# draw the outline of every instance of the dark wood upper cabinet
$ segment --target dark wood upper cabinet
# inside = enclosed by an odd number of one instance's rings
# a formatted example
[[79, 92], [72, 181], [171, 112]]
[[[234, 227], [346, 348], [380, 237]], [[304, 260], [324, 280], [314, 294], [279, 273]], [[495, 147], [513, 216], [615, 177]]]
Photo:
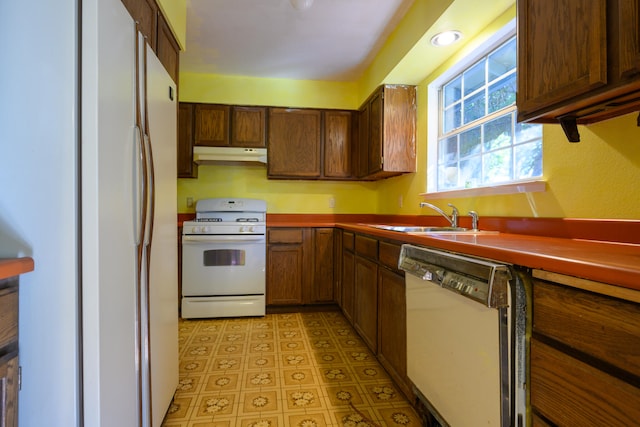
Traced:
[[226, 105], [210, 104], [195, 104], [195, 137], [194, 144], [197, 146], [229, 146], [229, 128], [230, 106]]
[[160, 11], [158, 11], [157, 20], [157, 29], [156, 52], [159, 59], [175, 83], [177, 84], [179, 79], [179, 47], [166, 20]]
[[122, 2], [134, 20], [138, 22], [138, 28], [146, 39], [148, 43], [154, 51], [156, 50], [157, 32], [158, 24], [157, 20], [159, 9], [155, 1], [156, 0], [122, 0]]
[[133, 19], [138, 23], [138, 28], [146, 39], [149, 45], [155, 53], [175, 83], [178, 84], [179, 68], [179, 46], [162, 12], [158, 6], [155, 0], [121, 0]]
[[324, 111], [324, 149], [323, 168], [324, 176], [328, 178], [348, 178], [352, 176], [352, 117], [353, 113], [350, 111]]
[[231, 109], [231, 145], [236, 146], [245, 147], [264, 148], [266, 145], [266, 107], [233, 106]]
[[638, 0], [561, 0], [553, 2], [542, 0], [518, 0], [518, 83], [517, 94], [518, 120], [539, 123], [561, 123], [570, 142], [580, 141], [576, 124], [588, 124], [638, 110], [640, 106], [640, 10]]
[[373, 92], [360, 109], [359, 119], [358, 164], [357, 170], [359, 178], [368, 179], [379, 179], [416, 171], [416, 93], [415, 86], [399, 85], [383, 85]]
[[321, 110], [303, 109], [269, 108], [268, 163], [268, 176], [280, 178], [292, 177], [299, 178], [319, 178], [321, 174]]
[[194, 135], [193, 130], [195, 113], [194, 115], [195, 105], [190, 103], [179, 103], [178, 114], [178, 136], [177, 159], [177, 172], [179, 178], [197, 178], [198, 165], [193, 162], [193, 155]]

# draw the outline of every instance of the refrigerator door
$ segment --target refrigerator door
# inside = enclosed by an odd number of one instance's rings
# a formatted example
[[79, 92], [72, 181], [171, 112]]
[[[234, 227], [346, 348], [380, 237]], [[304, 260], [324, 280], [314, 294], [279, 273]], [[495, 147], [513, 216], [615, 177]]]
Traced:
[[152, 185], [154, 204], [153, 230], [150, 252], [151, 258], [149, 276], [149, 329], [152, 423], [153, 427], [160, 426], [178, 384], [178, 281], [177, 264], [177, 170], [176, 151], [177, 129], [177, 110], [176, 85], [153, 52], [147, 46], [147, 108], [149, 123], [149, 135], [154, 166], [154, 177]]
[[[136, 352], [136, 246], [134, 236], [134, 179], [136, 150], [134, 138], [134, 22], [119, 0], [83, 0], [82, 75], [82, 173], [81, 179], [82, 227], [82, 335], [84, 426], [121, 426], [138, 424], [138, 408]], [[74, 305], [73, 301], [68, 301], [69, 307]]]

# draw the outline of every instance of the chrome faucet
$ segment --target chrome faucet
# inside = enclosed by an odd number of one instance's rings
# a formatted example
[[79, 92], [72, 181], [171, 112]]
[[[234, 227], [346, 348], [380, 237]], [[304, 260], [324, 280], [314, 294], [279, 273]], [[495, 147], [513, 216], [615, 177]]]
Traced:
[[436, 206], [432, 204], [425, 202], [421, 202], [420, 205], [421, 208], [426, 206], [432, 209], [447, 219], [452, 227], [457, 228], [458, 226], [458, 217], [459, 213], [456, 207], [452, 204], [448, 202], [448, 206], [452, 207], [452, 212], [451, 216], [447, 215], [443, 210]]
[[472, 210], [473, 211], [469, 211], [469, 216], [471, 216], [472, 224], [472, 230], [477, 232], [478, 228], [479, 216], [477, 212]]

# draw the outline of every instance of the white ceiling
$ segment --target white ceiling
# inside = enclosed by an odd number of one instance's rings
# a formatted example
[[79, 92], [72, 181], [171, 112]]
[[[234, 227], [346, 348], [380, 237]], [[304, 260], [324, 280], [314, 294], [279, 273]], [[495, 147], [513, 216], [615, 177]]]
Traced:
[[273, 78], [340, 81], [356, 81], [371, 62], [388, 36], [405, 14], [415, 0], [315, 0], [309, 10], [295, 10], [289, 0], [187, 0], [187, 30], [186, 51], [181, 53], [180, 64], [181, 72], [187, 72]]

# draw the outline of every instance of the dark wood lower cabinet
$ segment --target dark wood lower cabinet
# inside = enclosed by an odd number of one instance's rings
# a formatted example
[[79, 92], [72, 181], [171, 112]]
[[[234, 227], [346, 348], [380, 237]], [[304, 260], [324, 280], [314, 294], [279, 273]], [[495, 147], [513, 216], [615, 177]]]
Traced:
[[335, 283], [334, 266], [334, 228], [302, 228], [292, 227], [283, 228], [273, 227], [268, 230], [267, 245], [267, 256], [266, 299], [267, 305], [285, 305], [330, 304], [335, 303], [334, 292]]
[[302, 304], [303, 298], [302, 289], [304, 265], [304, 233], [302, 228], [276, 228], [268, 230], [267, 247], [266, 305], [292, 305]]
[[0, 397], [2, 404], [2, 412], [0, 415], [0, 425], [4, 427], [14, 427], [18, 425], [18, 404], [17, 400], [18, 392], [18, 356], [17, 351], [0, 358]]
[[312, 280], [307, 280], [308, 286], [305, 298], [305, 303], [330, 303], [335, 302], [334, 293], [334, 228], [313, 228], [312, 249], [313, 275]]
[[406, 396], [410, 396], [412, 394], [407, 377], [406, 304], [405, 285], [404, 276], [379, 266], [378, 277], [378, 360], [396, 382]]
[[355, 257], [353, 252], [344, 249], [342, 253], [342, 278], [341, 283], [342, 299], [341, 306], [343, 314], [348, 321], [353, 324], [354, 305], [355, 299], [354, 297], [355, 285], [354, 281], [355, 277]]
[[0, 279], [0, 392], [0, 427], [16, 427], [18, 423], [19, 360], [18, 348], [19, 327], [18, 306], [19, 302], [18, 275], [7, 278]]
[[301, 244], [294, 244], [290, 245], [270, 245], [268, 250], [267, 269], [267, 282], [268, 284], [266, 296], [267, 305], [292, 305], [302, 304], [303, 248]]
[[377, 284], [378, 266], [375, 262], [360, 256], [356, 255], [355, 260], [354, 298], [355, 304], [353, 325], [367, 346], [377, 355], [378, 317], [378, 288]]
[[637, 425], [640, 418], [640, 304], [591, 292], [573, 287], [587, 281], [559, 275], [551, 277], [563, 281], [559, 284], [538, 278], [549, 278], [549, 273], [534, 270], [533, 301], [533, 336], [531, 342], [531, 402], [534, 426], [628, 426]]

